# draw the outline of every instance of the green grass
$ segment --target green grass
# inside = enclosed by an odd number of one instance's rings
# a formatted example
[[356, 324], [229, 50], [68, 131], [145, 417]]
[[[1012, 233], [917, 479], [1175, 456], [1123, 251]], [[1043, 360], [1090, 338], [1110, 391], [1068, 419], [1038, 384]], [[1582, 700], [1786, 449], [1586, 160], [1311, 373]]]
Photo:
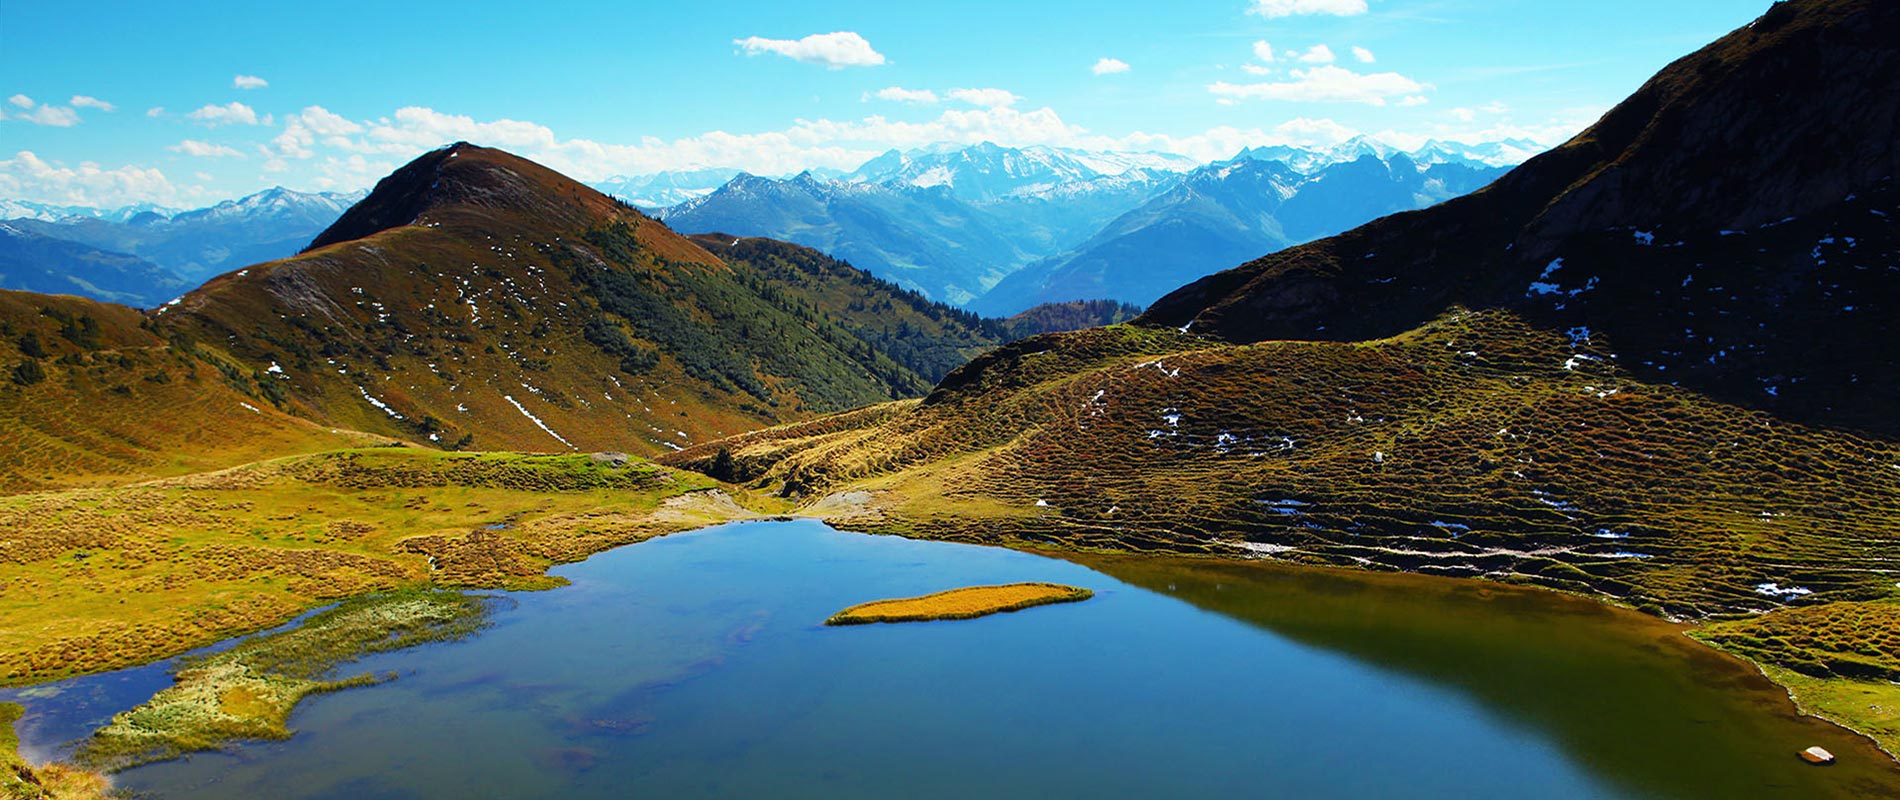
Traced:
[[175, 683], [141, 705], [117, 715], [78, 748], [76, 760], [90, 767], [111, 771], [246, 739], [284, 739], [292, 735], [286, 724], [294, 705], [310, 694], [364, 685], [395, 677], [364, 674], [338, 678], [337, 671], [364, 655], [466, 637], [485, 626], [486, 610], [481, 598], [450, 590], [423, 589], [354, 598], [314, 616], [294, 628], [247, 639], [224, 651], [182, 660], [175, 672]]
[[0, 496], [0, 685], [23, 685], [148, 662], [282, 623], [304, 610], [343, 598], [426, 585], [473, 588], [540, 588], [554, 584], [544, 570], [615, 546], [750, 514], [708, 478], [633, 460], [622, 465], [582, 455], [459, 454], [409, 448], [375, 448], [290, 458], [217, 472], [112, 489], [90, 489]]
[[1787, 687], [1803, 710], [1834, 721], [1873, 737], [1889, 754], [1900, 754], [1900, 594], [1881, 601], [1832, 603], [1787, 609], [1759, 616], [1713, 623], [1692, 633], [1698, 640], [1756, 662], [1770, 678]]

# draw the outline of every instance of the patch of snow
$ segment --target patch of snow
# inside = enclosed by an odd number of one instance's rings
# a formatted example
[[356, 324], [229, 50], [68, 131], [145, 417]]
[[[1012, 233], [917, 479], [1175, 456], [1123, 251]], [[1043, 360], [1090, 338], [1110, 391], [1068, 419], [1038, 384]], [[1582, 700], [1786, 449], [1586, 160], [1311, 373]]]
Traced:
[[[554, 431], [542, 420], [531, 413], [518, 401], [510, 395], [504, 393], [504, 399], [511, 403], [520, 413], [545, 432], [571, 449], [575, 449], [573, 444]], [[682, 448], [665, 443], [677, 450]]]
[[1812, 590], [1797, 586], [1781, 587], [1778, 583], [1770, 582], [1754, 585], [1754, 591], [1764, 596], [1782, 599], [1786, 599], [1813, 594]]

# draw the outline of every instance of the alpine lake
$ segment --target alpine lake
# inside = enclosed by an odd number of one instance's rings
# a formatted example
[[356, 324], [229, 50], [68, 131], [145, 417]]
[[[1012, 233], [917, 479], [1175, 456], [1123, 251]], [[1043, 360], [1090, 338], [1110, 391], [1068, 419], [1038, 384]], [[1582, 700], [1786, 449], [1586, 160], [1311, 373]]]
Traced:
[[[840, 532], [810, 520], [736, 523], [622, 547], [555, 570], [572, 585], [543, 592], [490, 592], [493, 625], [472, 638], [368, 656], [343, 672], [397, 672], [397, 680], [307, 698], [291, 716], [292, 739], [247, 743], [118, 772], [116, 786], [158, 798], [758, 798], [1175, 797], [1900, 798], [1900, 766], [1862, 737], [1797, 712], [1785, 693], [1748, 665], [1687, 639], [1680, 626], [1584, 598], [1472, 581], [1213, 560], [1032, 552]], [[170, 683], [167, 663], [0, 693], [28, 709], [18, 726], [25, 755], [44, 760]], [[864, 601], [1015, 581], [1050, 581], [1094, 590], [1093, 599], [968, 620], [825, 627], [833, 612]], [[1815, 768], [1795, 755], [1812, 744], [1832, 750], [1840, 763]]]

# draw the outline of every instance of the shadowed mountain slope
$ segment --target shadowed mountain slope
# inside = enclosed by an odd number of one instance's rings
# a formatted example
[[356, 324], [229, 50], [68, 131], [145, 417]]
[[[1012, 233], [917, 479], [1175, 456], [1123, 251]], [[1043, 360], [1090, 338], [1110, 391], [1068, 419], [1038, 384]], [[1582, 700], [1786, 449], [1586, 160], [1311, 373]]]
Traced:
[[1575, 139], [1520, 166], [1483, 191], [1422, 211], [1388, 217], [1336, 237], [1285, 250], [1195, 282], [1157, 301], [1141, 321], [1204, 332], [1238, 343], [1275, 339], [1361, 339], [1393, 335], [1456, 306], [1512, 309], [1549, 328], [1585, 330], [1613, 341], [1624, 364], [1650, 380], [1676, 383], [1793, 418], [1899, 432], [1900, 383], [1888, 378], [1900, 357], [1891, 301], [1900, 291], [1899, 193], [1892, 182], [1900, 163], [1900, 5], [1872, 0], [1799, 0], [1777, 4], [1754, 23], [1669, 66]]

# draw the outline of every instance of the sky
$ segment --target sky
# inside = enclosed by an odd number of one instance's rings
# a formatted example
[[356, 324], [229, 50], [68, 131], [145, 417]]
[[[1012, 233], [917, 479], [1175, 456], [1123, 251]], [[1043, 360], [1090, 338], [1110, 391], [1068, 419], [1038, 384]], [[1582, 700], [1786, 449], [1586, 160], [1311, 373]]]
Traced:
[[779, 176], [810, 168], [850, 169], [884, 150], [949, 142], [1174, 152], [1208, 162], [1266, 143], [1324, 146], [1365, 134], [1409, 150], [1429, 138], [1474, 142], [1519, 138], [1553, 146], [1583, 128], [1669, 62], [1754, 19], [1769, 0], [1166, 0], [961, 0], [951, 3], [826, 0], [754, 2], [355, 2], [293, 3], [205, 0], [184, 3], [0, 0], [0, 198], [105, 208], [143, 202], [186, 209], [280, 185], [304, 191], [361, 189], [422, 152], [458, 140], [502, 147], [586, 181], [680, 169], [726, 167]]

